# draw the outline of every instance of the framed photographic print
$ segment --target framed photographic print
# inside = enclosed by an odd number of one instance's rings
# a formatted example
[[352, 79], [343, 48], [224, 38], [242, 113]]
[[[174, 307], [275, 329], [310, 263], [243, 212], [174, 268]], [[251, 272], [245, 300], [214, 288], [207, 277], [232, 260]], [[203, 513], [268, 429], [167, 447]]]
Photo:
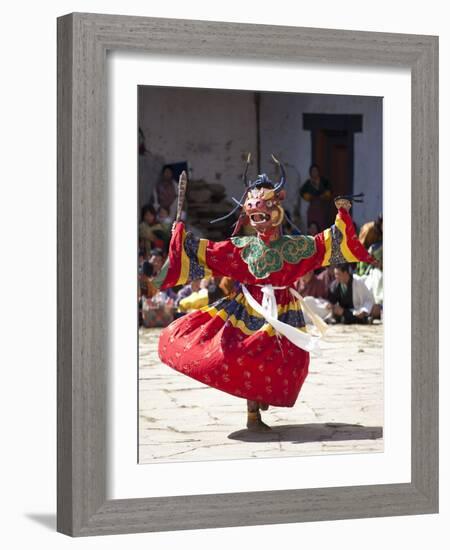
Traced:
[[[173, 461], [302, 456], [314, 454], [382, 451], [383, 447], [382, 428], [383, 404], [383, 337], [381, 288], [363, 295], [355, 316], [349, 309], [342, 315], [334, 314], [329, 294], [341, 292], [335, 276], [344, 278], [356, 286], [381, 276], [381, 267], [364, 267], [355, 275], [340, 270], [346, 259], [338, 252], [336, 260], [318, 261], [316, 270], [311, 270], [314, 254], [306, 254], [303, 271], [295, 273], [293, 281], [285, 281], [280, 261], [267, 275], [249, 263], [250, 275], [240, 262], [241, 248], [229, 250], [223, 242], [233, 233], [232, 242], [257, 247], [251, 220], [238, 229], [228, 193], [234, 198], [242, 195], [242, 175], [246, 169], [248, 181], [277, 166], [269, 151], [276, 151], [286, 178], [282, 228], [285, 243], [310, 243], [320, 255], [320, 241], [337, 214], [332, 196], [364, 193], [366, 201], [353, 204], [352, 217], [360, 226], [369, 219], [370, 249], [381, 258], [380, 242], [382, 218], [382, 97], [142, 86], [138, 90], [138, 115], [140, 142], [139, 203], [141, 214], [139, 226], [140, 283], [139, 378], [139, 463]], [[267, 320], [246, 303], [239, 279], [256, 292], [269, 282], [290, 287], [275, 289], [280, 320], [296, 325], [314, 327], [305, 307], [329, 323], [323, 353], [306, 364], [302, 349], [274, 337]], [[175, 286], [160, 285], [157, 278], [169, 253], [171, 226], [176, 216], [178, 179], [183, 170], [187, 173], [187, 188], [182, 212], [193, 248], [206, 245], [204, 258], [190, 257], [186, 274], [178, 273]], [[298, 289], [306, 303], [300, 307], [288, 288]], [[236, 262], [236, 271], [219, 263]], [[261, 417], [274, 422], [270, 431]], [[254, 152], [255, 160], [245, 151], [246, 144]], [[226, 247], [226, 261], [217, 247]], [[318, 173], [316, 187], [310, 174]], [[157, 347], [165, 362], [159, 362]], [[309, 367], [308, 384], [303, 385]], [[210, 392], [211, 386], [222, 392]]]
[[437, 306], [437, 37], [86, 14], [71, 14], [58, 21], [58, 530], [73, 536], [292, 522], [438, 512]]

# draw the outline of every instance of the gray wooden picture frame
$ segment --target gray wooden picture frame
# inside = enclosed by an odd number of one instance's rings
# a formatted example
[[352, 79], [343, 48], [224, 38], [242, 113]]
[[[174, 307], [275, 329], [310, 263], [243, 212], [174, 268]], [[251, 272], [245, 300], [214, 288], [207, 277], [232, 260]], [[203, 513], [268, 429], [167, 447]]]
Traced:
[[[204, 528], [433, 513], [438, 511], [438, 73], [438, 37], [429, 36], [335, 30], [75, 13], [58, 18], [58, 426], [57, 531], [75, 536]], [[106, 454], [108, 337], [107, 318], [108, 190], [106, 150], [106, 53], [111, 50], [129, 50], [159, 54], [226, 57], [282, 61], [410, 67], [412, 78], [412, 243], [406, 243], [397, 237], [400, 246], [412, 246], [412, 387], [411, 400], [412, 440], [411, 459], [412, 477], [410, 483], [115, 500], [107, 500]]]

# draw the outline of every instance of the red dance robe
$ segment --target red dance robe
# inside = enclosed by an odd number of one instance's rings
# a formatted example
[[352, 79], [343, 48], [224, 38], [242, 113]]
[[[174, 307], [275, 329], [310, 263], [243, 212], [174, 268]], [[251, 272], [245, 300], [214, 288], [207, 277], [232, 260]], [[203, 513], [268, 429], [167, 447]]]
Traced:
[[[176, 370], [214, 388], [242, 398], [263, 402], [276, 406], [290, 407], [294, 405], [308, 372], [309, 353], [276, 332], [266, 320], [248, 304], [242, 292], [237, 291], [213, 304], [175, 320], [162, 331], [159, 342], [159, 354], [161, 361]], [[373, 259], [357, 239], [351, 217], [345, 209], [339, 209], [334, 226], [315, 236], [283, 236], [279, 240], [265, 243], [258, 237], [236, 237], [220, 242], [199, 239], [186, 232], [182, 222], [177, 225], [170, 244], [169, 259], [163, 274], [162, 289], [186, 283], [191, 280], [211, 276], [225, 276], [245, 285], [253, 297], [261, 304], [262, 298], [261, 285], [269, 284], [285, 288], [275, 290], [279, 320], [302, 331], [306, 331], [304, 318], [298, 301], [289, 291], [303, 274], [322, 266], [361, 261], [371, 263]]]

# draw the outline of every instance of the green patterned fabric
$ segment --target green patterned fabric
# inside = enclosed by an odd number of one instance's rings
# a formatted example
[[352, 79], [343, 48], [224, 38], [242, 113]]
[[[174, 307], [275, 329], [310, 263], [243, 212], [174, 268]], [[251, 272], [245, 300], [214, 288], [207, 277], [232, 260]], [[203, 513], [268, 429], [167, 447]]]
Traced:
[[291, 236], [285, 235], [279, 239], [266, 244], [258, 237], [253, 236], [239, 237], [233, 237], [231, 240], [237, 248], [242, 248], [241, 257], [248, 266], [250, 271], [256, 278], [261, 279], [268, 277], [271, 273], [279, 271], [282, 269], [284, 262], [292, 264], [298, 263], [301, 260], [311, 257], [316, 251], [315, 242], [313, 237], [305, 236]]

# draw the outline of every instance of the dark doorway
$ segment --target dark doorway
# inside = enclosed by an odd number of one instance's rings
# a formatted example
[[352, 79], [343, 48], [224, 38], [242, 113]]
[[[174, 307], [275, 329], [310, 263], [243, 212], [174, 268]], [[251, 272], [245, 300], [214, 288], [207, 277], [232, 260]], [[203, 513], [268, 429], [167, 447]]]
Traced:
[[[362, 132], [362, 115], [337, 115], [304, 113], [303, 118], [303, 129], [311, 131], [311, 164], [317, 164], [323, 177], [329, 180], [331, 184], [333, 196], [353, 193], [354, 153], [354, 132]], [[334, 206], [330, 202], [327, 206], [327, 222], [332, 223], [334, 216]]]

